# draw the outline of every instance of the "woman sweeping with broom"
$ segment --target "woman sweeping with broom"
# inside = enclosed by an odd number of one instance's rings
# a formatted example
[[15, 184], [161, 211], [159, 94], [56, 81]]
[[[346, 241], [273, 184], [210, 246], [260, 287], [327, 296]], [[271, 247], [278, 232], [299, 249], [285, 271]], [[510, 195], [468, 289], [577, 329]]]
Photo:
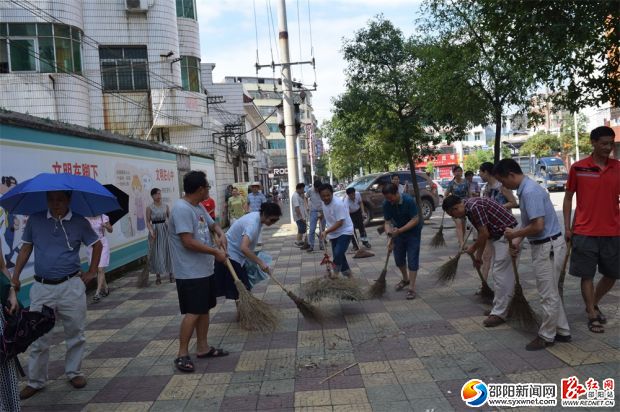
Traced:
[[[566, 250], [566, 243], [562, 235], [558, 219], [548, 193], [535, 181], [524, 175], [518, 163], [512, 159], [503, 159], [494, 167], [494, 175], [505, 187], [512, 190], [517, 189], [520, 204], [522, 228], [518, 229], [505, 229], [504, 234], [509, 242], [514, 240], [514, 253], [518, 253], [519, 246], [522, 238], [527, 237], [531, 246], [532, 256], [532, 265], [535, 275], [537, 288], [540, 295], [543, 315], [537, 337], [526, 346], [527, 351], [541, 350], [558, 342], [567, 342], [571, 340], [570, 329], [561, 299], [558, 290], [558, 281]], [[549, 257], [552, 250], [553, 258]]]
[[452, 194], [445, 199], [442, 205], [445, 212], [455, 218], [467, 217], [478, 232], [478, 240], [464, 251], [474, 257], [474, 265], [478, 270], [482, 263], [482, 257], [486, 247], [490, 248], [495, 258], [493, 262], [493, 273], [495, 281], [495, 293], [493, 297], [493, 292], [483, 278], [481, 293], [487, 294], [493, 298], [493, 306], [488, 318], [483, 321], [484, 327], [494, 327], [504, 323], [508, 315], [510, 302], [513, 296], [515, 284], [515, 279], [512, 267], [508, 241], [504, 236], [504, 231], [509, 228], [515, 228], [518, 223], [515, 217], [505, 208], [494, 200], [487, 198], [472, 198], [463, 200]]

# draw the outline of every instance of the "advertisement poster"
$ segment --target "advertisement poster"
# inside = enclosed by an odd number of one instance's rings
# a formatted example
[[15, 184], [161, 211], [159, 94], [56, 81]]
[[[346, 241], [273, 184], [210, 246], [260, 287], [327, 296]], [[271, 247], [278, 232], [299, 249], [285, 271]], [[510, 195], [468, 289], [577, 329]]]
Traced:
[[[0, 142], [0, 197], [13, 186], [40, 173], [68, 173], [92, 177], [102, 184], [112, 184], [129, 194], [129, 213], [113, 226], [113, 233], [107, 234], [111, 250], [109, 271], [146, 254], [146, 208], [151, 202], [150, 191], [155, 187], [161, 189], [164, 203], [170, 205], [179, 195], [176, 159], [175, 154], [136, 147], [18, 128], [3, 127]], [[5, 260], [9, 269], [13, 269], [21, 244], [21, 238], [28, 217], [10, 214], [0, 208], [0, 241]], [[22, 283], [29, 283], [33, 274], [34, 253], [21, 276]], [[81, 247], [81, 255], [84, 263], [87, 248]], [[54, 141], [54, 145], [41, 143]]]

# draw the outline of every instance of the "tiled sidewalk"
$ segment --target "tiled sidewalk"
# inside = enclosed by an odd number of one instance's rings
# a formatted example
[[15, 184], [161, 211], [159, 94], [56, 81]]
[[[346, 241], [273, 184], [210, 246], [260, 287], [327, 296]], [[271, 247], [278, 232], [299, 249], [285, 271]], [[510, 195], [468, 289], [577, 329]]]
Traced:
[[[473, 295], [479, 284], [468, 259], [462, 260], [457, 280], [451, 286], [437, 286], [431, 272], [457, 249], [452, 230], [447, 230], [448, 248], [433, 250], [427, 246], [438, 225], [437, 215], [425, 229], [416, 300], [406, 302], [403, 292], [395, 292], [393, 288], [398, 279], [397, 268], [389, 264], [388, 291], [383, 299], [356, 303], [325, 301], [320, 306], [329, 311], [331, 317], [321, 326], [305, 321], [290, 300], [276, 285], [263, 283], [255, 288], [254, 293], [276, 307], [283, 318], [278, 330], [271, 334], [250, 333], [239, 329], [235, 321], [235, 303], [221, 301], [213, 312], [209, 343], [232, 352], [228, 357], [207, 360], [195, 359], [196, 373], [183, 375], [173, 367], [180, 318], [174, 285], [167, 283], [142, 289], [135, 289], [135, 272], [111, 284], [111, 295], [100, 303], [89, 306], [87, 333], [87, 354], [82, 366], [88, 378], [88, 387], [74, 391], [63, 375], [64, 346], [61, 328], [56, 328], [50, 358], [50, 383], [45, 390], [23, 403], [25, 411], [143, 411], [183, 410], [194, 411], [296, 410], [321, 411], [432, 411], [465, 410], [459, 391], [468, 378], [479, 378], [487, 382], [546, 382], [559, 384], [561, 378], [575, 375], [581, 379], [618, 377], [620, 368], [620, 336], [618, 326], [618, 288], [600, 306], [609, 319], [604, 335], [587, 332], [583, 305], [576, 280], [568, 274], [565, 289], [566, 308], [572, 328], [573, 343], [559, 343], [545, 351], [527, 352], [523, 347], [535, 335], [505, 325], [489, 330], [481, 326], [485, 306]], [[295, 292], [301, 283], [323, 274], [320, 253], [308, 254], [292, 246], [294, 236], [283, 226], [264, 231], [264, 249], [274, 257], [276, 276]], [[376, 257], [352, 260], [354, 272], [371, 282], [380, 273], [385, 258], [384, 239], [372, 227], [368, 230]], [[539, 310], [528, 251], [522, 256], [520, 270], [529, 301]], [[349, 370], [330, 379], [326, 377], [355, 362]]]

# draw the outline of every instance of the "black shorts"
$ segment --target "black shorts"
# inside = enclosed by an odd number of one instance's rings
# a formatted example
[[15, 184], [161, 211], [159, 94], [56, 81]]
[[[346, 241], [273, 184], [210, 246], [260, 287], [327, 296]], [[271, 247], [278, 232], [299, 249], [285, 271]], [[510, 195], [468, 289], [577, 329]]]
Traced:
[[194, 315], [208, 314], [209, 310], [215, 307], [217, 303], [217, 294], [214, 275], [208, 277], [189, 279], [176, 279], [177, 292], [181, 314], [196, 314]]
[[582, 278], [593, 278], [597, 270], [606, 277], [616, 279], [620, 279], [620, 237], [595, 237], [579, 235], [572, 235], [572, 247], [570, 261], [570, 274]]

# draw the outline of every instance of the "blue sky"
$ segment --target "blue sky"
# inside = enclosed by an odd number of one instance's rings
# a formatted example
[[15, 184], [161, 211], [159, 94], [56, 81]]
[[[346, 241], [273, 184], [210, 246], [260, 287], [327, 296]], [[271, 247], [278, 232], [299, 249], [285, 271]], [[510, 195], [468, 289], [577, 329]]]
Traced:
[[[277, 0], [196, 0], [199, 15], [202, 62], [215, 63], [214, 82], [223, 81], [225, 76], [238, 75], [255, 76], [256, 48], [256, 37], [253, 8], [255, 4], [258, 30], [259, 59], [261, 64], [271, 63], [270, 38], [272, 45], [274, 60], [278, 63], [277, 44], [272, 43], [277, 40]], [[418, 17], [419, 0], [310, 0], [310, 10], [318, 90], [313, 93], [315, 114], [320, 121], [330, 118], [331, 99], [344, 91], [344, 63], [340, 52], [343, 38], [352, 38], [355, 31], [365, 26], [368, 20], [381, 13], [407, 35], [413, 33], [413, 23]], [[291, 61], [310, 60], [310, 49], [308, 15], [308, 0], [287, 0], [287, 11]], [[309, 85], [315, 81], [311, 66], [303, 66], [303, 77], [299, 66], [293, 68], [293, 77]], [[269, 33], [267, 5], [271, 5], [275, 35]], [[259, 76], [269, 77], [273, 75], [270, 67], [259, 71]], [[301, 24], [298, 24], [297, 5]], [[300, 49], [300, 29], [301, 33], [301, 54]]]

